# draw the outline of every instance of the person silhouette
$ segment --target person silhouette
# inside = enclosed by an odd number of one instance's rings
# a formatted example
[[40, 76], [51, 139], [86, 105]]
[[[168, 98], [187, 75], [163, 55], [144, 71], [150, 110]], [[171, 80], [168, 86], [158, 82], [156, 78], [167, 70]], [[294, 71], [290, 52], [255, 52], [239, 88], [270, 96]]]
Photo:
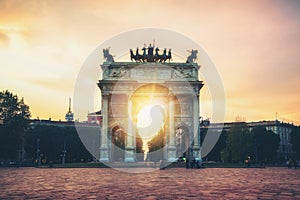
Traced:
[[151, 42], [148, 47], [148, 52], [147, 61], [150, 62], [154, 62], [154, 55], [153, 54], [154, 48], [151, 44]]

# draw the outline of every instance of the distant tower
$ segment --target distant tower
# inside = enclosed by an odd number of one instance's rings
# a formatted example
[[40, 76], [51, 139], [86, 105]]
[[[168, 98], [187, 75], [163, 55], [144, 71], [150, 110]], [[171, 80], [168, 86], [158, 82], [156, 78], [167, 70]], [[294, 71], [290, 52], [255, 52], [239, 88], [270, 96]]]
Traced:
[[69, 109], [66, 115], [65, 116], [65, 120], [69, 122], [73, 121], [74, 117], [74, 115], [71, 110], [71, 98], [69, 98]]

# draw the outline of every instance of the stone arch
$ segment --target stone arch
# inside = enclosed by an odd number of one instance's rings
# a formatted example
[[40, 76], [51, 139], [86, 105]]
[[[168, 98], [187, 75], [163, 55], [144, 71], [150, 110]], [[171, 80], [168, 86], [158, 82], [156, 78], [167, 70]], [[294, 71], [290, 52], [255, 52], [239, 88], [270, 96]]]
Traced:
[[[185, 147], [191, 144], [192, 135], [199, 135], [198, 127], [199, 119], [199, 92], [203, 84], [198, 79], [198, 66], [193, 64], [187, 63], [156, 64], [149, 66], [148, 64], [142, 65], [136, 65], [135, 63], [119, 62], [117, 63], [104, 63], [101, 66], [103, 70], [103, 79], [99, 81], [98, 85], [102, 93], [102, 105], [103, 121], [101, 131], [100, 162], [111, 162], [111, 141], [107, 139], [119, 128], [112, 129], [115, 121], [118, 125], [123, 125], [123, 129], [126, 133], [125, 148], [125, 162], [136, 162], [136, 140], [137, 136], [136, 117], [140, 109], [147, 100], [156, 99], [160, 99], [164, 107], [164, 112], [166, 120], [165, 125], [165, 144], [162, 149], [163, 153], [163, 158], [169, 162], [176, 162], [176, 154], [175, 137], [176, 125], [177, 121], [185, 121], [188, 125], [184, 132], [189, 136], [185, 143]], [[192, 72], [192, 76], [184, 78], [176, 76], [174, 72], [178, 67], [184, 68], [184, 70]], [[199, 141], [195, 139], [191, 152], [195, 153], [194, 157], [200, 159], [200, 150]], [[109, 73], [119, 69], [127, 70], [126, 76], [110, 76]]]
[[[138, 84], [134, 91], [130, 97], [130, 101], [132, 102], [132, 118], [136, 127], [133, 128], [136, 130], [136, 137], [139, 135], [143, 139], [147, 139], [143, 141], [150, 141], [151, 135], [153, 139], [153, 137], [160, 132], [165, 130], [168, 125], [168, 102], [169, 98], [170, 90], [166, 85], [158, 83], [147, 83], [143, 84]], [[137, 128], [138, 120], [137, 118], [138, 114], [144, 107], [149, 105], [153, 105], [152, 109], [161, 111], [162, 117], [162, 127], [151, 133], [150, 134], [151, 130], [155, 129], [156, 123], [152, 123], [144, 129], [150, 130], [149, 133], [145, 133], [140, 132], [144, 128]], [[162, 148], [154, 151], [151, 155], [156, 155], [153, 157], [159, 157], [158, 161], [166, 156], [166, 149]], [[166, 138], [164, 138], [164, 147], [166, 146]], [[152, 116], [152, 120], [157, 120]], [[149, 153], [146, 157], [149, 158]], [[166, 131], [166, 135], [169, 133]]]
[[118, 162], [124, 161], [125, 156], [125, 152], [126, 138], [126, 134], [123, 128], [120, 126], [116, 124], [114, 124], [110, 131], [111, 149], [111, 161]]
[[189, 150], [191, 138], [191, 132], [189, 126], [188, 127], [185, 123], [181, 123], [177, 125], [175, 131], [175, 140], [176, 152], [176, 156], [179, 160], [183, 160], [189, 158], [189, 154], [190, 154]]

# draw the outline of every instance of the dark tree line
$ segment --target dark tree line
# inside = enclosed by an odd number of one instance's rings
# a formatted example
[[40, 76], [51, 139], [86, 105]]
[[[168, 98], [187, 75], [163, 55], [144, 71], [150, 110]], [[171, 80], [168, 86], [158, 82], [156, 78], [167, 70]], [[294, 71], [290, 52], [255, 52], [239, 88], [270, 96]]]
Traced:
[[148, 160], [157, 162], [161, 160], [163, 160], [163, 148], [165, 145], [165, 139], [166, 135], [163, 127], [162, 129], [147, 143], [149, 150], [149, 154], [148, 152], [147, 158]]
[[[27, 130], [25, 136], [25, 150], [27, 154], [27, 158], [33, 161], [37, 162], [38, 157], [37, 153], [40, 154], [42, 161], [48, 163], [51, 161], [54, 163], [62, 163], [63, 157], [65, 153], [65, 162], [83, 162], [92, 161], [93, 157], [86, 149], [82, 143], [80, 139], [74, 126], [69, 126], [62, 127], [56, 126], [40, 125], [36, 125], [35, 127]], [[36, 151], [39, 150], [39, 152]]]
[[[279, 146], [280, 137], [271, 131], [267, 131], [264, 127], [258, 127], [251, 129], [245, 125], [239, 125], [231, 128], [230, 130], [222, 132], [218, 141], [210, 153], [203, 159], [206, 159], [218, 162], [230, 162], [241, 163], [250, 158], [250, 161], [258, 164], [265, 163], [274, 163], [277, 161], [276, 158], [277, 150]], [[207, 129], [202, 129], [202, 138], [204, 138], [207, 133]], [[210, 134], [215, 134], [213, 131], [209, 131]]]
[[[218, 162], [222, 162], [223, 160], [226, 156], [224, 155], [226, 152], [225, 153], [227, 141], [227, 135], [226, 131], [223, 130], [223, 131], [220, 136], [216, 144], [213, 148], [205, 158], [206, 159], [212, 160]], [[201, 145], [203, 144], [203, 140], [207, 133], [208, 129], [204, 128], [202, 128], [200, 134], [201, 134], [200, 139], [201, 137]], [[215, 131], [211, 131], [210, 134], [219, 134]]]
[[75, 161], [91, 159], [91, 156], [84, 147], [81, 142], [74, 127], [39, 126], [29, 128], [30, 116], [29, 106], [25, 104], [23, 98], [20, 99], [15, 95], [7, 90], [0, 93], [0, 162], [7, 163], [13, 161], [16, 163], [31, 162], [37, 159], [37, 145], [39, 145], [40, 154], [44, 161], [48, 161], [59, 162], [62, 158], [62, 153], [65, 148], [66, 160], [71, 162]]
[[300, 127], [297, 127], [293, 128], [293, 129], [291, 133], [291, 142], [293, 146], [292, 147], [293, 150], [295, 154], [294, 153], [294, 158], [292, 159], [299, 160], [300, 160]]
[[23, 150], [24, 146], [25, 136], [24, 138], [25, 129], [27, 128], [30, 116], [29, 108], [24, 102], [23, 98], [19, 99], [17, 96], [7, 90], [0, 93], [0, 159], [5, 161], [10, 160], [16, 160], [20, 157], [19, 154]]
[[143, 145], [143, 141], [140, 135], [137, 133], [136, 140], [136, 149], [137, 157], [137, 161], [144, 161], [144, 154]]

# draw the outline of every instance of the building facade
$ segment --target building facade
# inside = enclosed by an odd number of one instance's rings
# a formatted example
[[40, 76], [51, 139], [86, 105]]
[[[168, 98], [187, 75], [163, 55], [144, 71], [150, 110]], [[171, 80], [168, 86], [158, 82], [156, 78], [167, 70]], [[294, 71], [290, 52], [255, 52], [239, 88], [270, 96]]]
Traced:
[[291, 158], [293, 154], [292, 146], [291, 141], [291, 133], [293, 129], [295, 126], [294, 124], [288, 123], [281, 121], [275, 120], [269, 121], [247, 122], [228, 122], [223, 124], [217, 123], [211, 123], [207, 120], [203, 120], [200, 124], [202, 128], [208, 128], [219, 129], [223, 126], [224, 131], [225, 130], [229, 130], [234, 126], [241, 125], [245, 125], [249, 127], [250, 131], [255, 128], [258, 127], [265, 127], [266, 130], [274, 132], [277, 135], [279, 135], [280, 139], [279, 147], [277, 151], [277, 154], [278, 160], [287, 160]]

